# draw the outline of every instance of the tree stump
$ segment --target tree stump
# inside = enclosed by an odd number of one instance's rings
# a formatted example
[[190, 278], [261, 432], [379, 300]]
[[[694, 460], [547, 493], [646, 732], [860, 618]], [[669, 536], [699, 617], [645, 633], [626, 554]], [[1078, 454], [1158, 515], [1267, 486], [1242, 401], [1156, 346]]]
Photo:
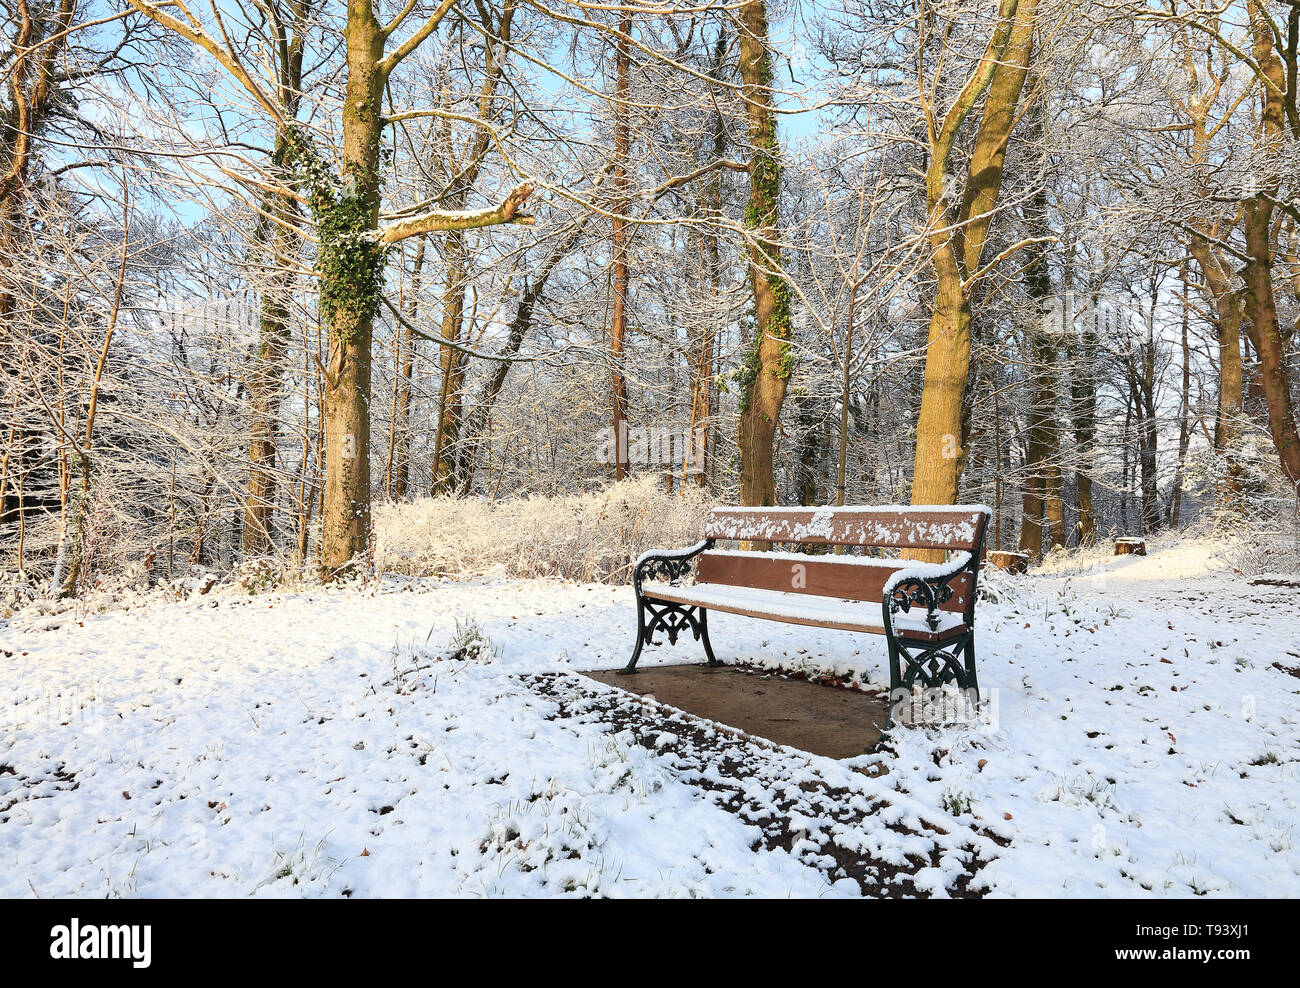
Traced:
[[1020, 575], [1027, 572], [1029, 559], [1027, 555], [1023, 553], [1004, 551], [989, 551], [986, 556], [987, 561], [995, 567], [1012, 575]]
[[1145, 540], [1141, 538], [1126, 537], [1116, 539], [1113, 554], [1117, 556], [1122, 555], [1130, 554], [1146, 556], [1146, 545]]

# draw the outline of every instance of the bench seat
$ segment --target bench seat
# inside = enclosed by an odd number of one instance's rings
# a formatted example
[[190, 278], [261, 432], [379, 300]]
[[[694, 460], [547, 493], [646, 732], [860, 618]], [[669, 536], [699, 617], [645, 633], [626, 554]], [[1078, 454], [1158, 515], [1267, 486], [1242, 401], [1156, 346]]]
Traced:
[[[686, 586], [658, 584], [644, 586], [641, 591], [645, 597], [746, 616], [793, 624], [885, 635], [885, 630], [878, 604], [870, 608], [862, 601], [731, 585], [703, 583]], [[927, 624], [925, 611], [919, 609], [909, 613], [896, 615], [893, 619], [894, 630], [902, 637], [927, 642], [937, 642], [964, 635], [968, 628], [961, 614], [945, 611], [938, 614], [938, 628], [932, 631]]]

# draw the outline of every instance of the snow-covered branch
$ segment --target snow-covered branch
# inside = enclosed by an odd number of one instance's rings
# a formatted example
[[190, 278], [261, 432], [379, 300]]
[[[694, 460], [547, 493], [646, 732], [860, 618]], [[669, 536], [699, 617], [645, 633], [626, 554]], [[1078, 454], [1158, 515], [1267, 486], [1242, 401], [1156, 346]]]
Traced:
[[472, 229], [502, 224], [533, 225], [535, 218], [521, 210], [536, 188], [530, 181], [516, 186], [498, 205], [472, 210], [433, 210], [386, 225], [378, 231], [378, 240], [383, 243], [396, 243], [411, 237], [431, 233]]

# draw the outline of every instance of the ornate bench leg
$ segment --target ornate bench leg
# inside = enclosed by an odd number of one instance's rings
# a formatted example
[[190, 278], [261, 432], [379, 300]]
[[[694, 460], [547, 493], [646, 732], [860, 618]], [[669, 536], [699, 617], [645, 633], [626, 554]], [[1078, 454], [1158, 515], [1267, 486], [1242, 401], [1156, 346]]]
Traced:
[[[953, 682], [974, 707], [978, 707], [979, 696], [975, 662], [974, 636], [972, 632], [966, 638], [940, 643], [905, 645], [888, 636], [890, 663], [890, 717], [886, 725], [886, 730], [893, 726], [896, 708], [909, 694], [917, 682], [927, 688], [938, 688]], [[903, 661], [908, 667], [902, 671]]]
[[964, 647], [964, 664], [966, 675], [966, 681], [965, 686], [968, 694], [972, 696], [974, 702], [978, 702], [978, 684], [976, 670], [974, 636], [972, 632]]
[[646, 635], [646, 623], [644, 613], [644, 607], [641, 597], [637, 594], [637, 638], [632, 655], [627, 665], [618, 671], [618, 675], [630, 675], [636, 673], [636, 666], [644, 644]]
[[899, 649], [895, 639], [890, 635], [886, 635], [890, 670], [890, 688], [888, 698], [888, 716], [882, 732], [882, 738], [895, 726], [894, 715], [896, 708], [902, 702], [903, 690]]
[[655, 644], [654, 635], [657, 631], [662, 631], [667, 635], [670, 644], [676, 644], [679, 634], [683, 628], [689, 628], [696, 639], [702, 641], [709, 666], [723, 665], [714, 655], [708, 633], [707, 609], [691, 605], [677, 605], [660, 602], [648, 604], [638, 595], [637, 602], [637, 638], [633, 653], [627, 665], [618, 674], [626, 675], [635, 673], [638, 659], [645, 644]]
[[709, 667], [716, 667], [724, 664], [716, 659], [712, 649], [709, 634], [707, 619], [707, 609], [702, 607], [698, 608], [699, 618], [699, 626], [700, 634]]

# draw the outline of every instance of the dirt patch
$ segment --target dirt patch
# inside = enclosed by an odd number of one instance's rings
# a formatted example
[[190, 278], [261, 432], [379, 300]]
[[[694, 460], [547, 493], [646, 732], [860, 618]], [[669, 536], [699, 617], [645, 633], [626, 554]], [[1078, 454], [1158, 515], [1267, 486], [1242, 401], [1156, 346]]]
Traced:
[[583, 673], [594, 680], [643, 696], [751, 735], [812, 753], [838, 759], [854, 757], [875, 750], [888, 716], [888, 701], [883, 695], [727, 666], [675, 665], [646, 668], [626, 677], [609, 670]]

